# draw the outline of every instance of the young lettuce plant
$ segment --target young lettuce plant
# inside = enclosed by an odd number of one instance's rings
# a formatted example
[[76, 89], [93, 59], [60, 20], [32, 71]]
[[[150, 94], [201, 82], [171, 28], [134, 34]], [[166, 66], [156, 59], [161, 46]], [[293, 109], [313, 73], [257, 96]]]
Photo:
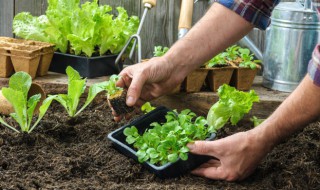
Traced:
[[244, 115], [250, 111], [254, 102], [259, 102], [259, 98], [253, 89], [249, 92], [238, 91], [238, 90], [225, 84], [220, 86], [218, 90], [219, 101], [212, 106], [209, 111], [207, 116], [207, 120], [209, 127], [209, 132], [215, 132], [220, 129], [230, 120], [232, 125], [237, 125], [238, 121], [242, 119]]
[[[45, 114], [51, 103], [54, 97], [49, 97], [45, 99], [39, 109], [39, 113], [38, 118], [32, 126], [31, 124], [34, 112], [41, 98], [41, 94], [37, 94], [32, 96], [28, 99], [28, 93], [32, 83], [32, 79], [30, 75], [24, 72], [18, 72], [10, 77], [9, 83], [9, 87], [7, 89], [6, 87], [2, 88], [2, 93], [5, 98], [10, 102], [14, 109], [14, 113], [9, 114], [19, 125], [22, 132], [31, 133], [38, 124]], [[7, 123], [0, 117], [0, 123], [18, 133], [21, 132], [13, 126], [12, 126]]]
[[222, 67], [230, 65], [226, 62], [226, 61], [228, 54], [225, 52], [223, 52], [219, 54], [214, 57], [210, 60], [209, 61], [206, 65], [206, 68], [218, 67]]
[[237, 51], [239, 51], [241, 59], [242, 59], [242, 61], [239, 65], [239, 67], [255, 69], [257, 68], [257, 63], [261, 63], [261, 60], [254, 60], [254, 58], [253, 54], [251, 54], [249, 49], [245, 48], [241, 48]]
[[98, 83], [91, 86], [90, 86], [88, 94], [86, 101], [82, 107], [77, 111], [81, 95], [83, 94], [86, 88], [86, 79], [82, 79], [82, 78], [77, 71], [72, 68], [72, 67], [68, 66], [66, 70], [66, 71], [68, 78], [68, 93], [66, 94], [60, 94], [53, 96], [52, 97], [57, 101], [65, 108], [67, 112], [70, 117], [75, 117], [81, 113], [92, 101], [96, 96], [99, 93], [104, 90]]
[[155, 109], [157, 108], [155, 107], [153, 107], [150, 102], [145, 102], [141, 107], [141, 111], [146, 114], [150, 112]]
[[112, 75], [109, 79], [109, 80], [98, 84], [99, 87], [103, 89], [107, 92], [107, 97], [110, 104], [114, 110], [118, 115], [122, 115], [134, 111], [134, 107], [130, 107], [126, 105], [126, 99], [127, 91], [124, 89], [120, 87], [116, 86], [117, 81], [120, 80], [120, 76], [116, 75]]
[[154, 57], [160, 57], [164, 55], [169, 49], [168, 47], [156, 46], [154, 48], [154, 53], [153, 51]]

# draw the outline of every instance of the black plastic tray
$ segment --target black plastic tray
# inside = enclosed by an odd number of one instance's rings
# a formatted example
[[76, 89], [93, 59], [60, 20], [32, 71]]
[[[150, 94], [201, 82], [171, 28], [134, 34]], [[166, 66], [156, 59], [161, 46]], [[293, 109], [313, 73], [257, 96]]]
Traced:
[[[132, 158], [138, 162], [138, 159], [136, 155], [136, 150], [133, 149], [132, 146], [125, 142], [126, 137], [123, 133], [124, 129], [128, 127], [135, 126], [138, 130], [139, 134], [142, 134], [149, 127], [152, 122], [166, 122], [165, 116], [169, 110], [168, 108], [164, 107], [158, 107], [158, 108], [141, 117], [126, 125], [108, 134], [108, 138], [112, 141], [115, 148], [128, 157]], [[188, 160], [184, 161], [180, 159], [173, 163], [168, 163], [162, 166], [158, 166], [151, 164], [148, 162], [144, 162], [143, 164], [147, 169], [161, 178], [167, 178], [176, 177], [181, 175], [197, 167], [208, 160], [212, 157], [207, 156], [197, 155], [189, 153]], [[205, 140], [213, 140], [216, 135], [212, 134], [210, 138]]]
[[117, 55], [108, 55], [104, 56], [90, 57], [80, 56], [55, 52], [50, 65], [49, 71], [66, 74], [65, 73], [67, 66], [70, 66], [79, 72], [80, 76], [88, 78], [93, 78], [97, 77], [106, 76], [118, 73], [117, 69], [115, 65], [115, 60], [117, 57]]

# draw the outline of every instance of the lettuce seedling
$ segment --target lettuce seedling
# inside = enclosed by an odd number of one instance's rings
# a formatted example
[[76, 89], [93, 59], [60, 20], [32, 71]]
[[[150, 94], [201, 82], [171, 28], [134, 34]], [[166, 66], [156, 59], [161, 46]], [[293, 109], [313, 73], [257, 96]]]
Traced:
[[[34, 112], [37, 106], [37, 105], [41, 98], [41, 94], [37, 94], [32, 96], [28, 99], [28, 92], [30, 88], [32, 83], [32, 79], [30, 75], [24, 72], [18, 72], [10, 77], [9, 83], [9, 87], [7, 89], [6, 87], [2, 88], [2, 93], [5, 98], [10, 102], [13, 107], [15, 112], [9, 115], [19, 124], [21, 132], [31, 133], [38, 124], [45, 114], [51, 103], [53, 99], [51, 96], [45, 99], [39, 109], [39, 113], [38, 118], [32, 126], [31, 124]], [[19, 130], [12, 126], [7, 123], [0, 117], [0, 123], [16, 132], [20, 133]]]
[[219, 67], [221, 67], [229, 65], [226, 61], [228, 54], [229, 53], [223, 52], [219, 54], [214, 57], [210, 60], [209, 61], [206, 65], [206, 68]]
[[68, 78], [68, 93], [66, 94], [60, 94], [53, 96], [52, 97], [57, 101], [66, 109], [69, 116], [71, 117], [75, 117], [85, 109], [92, 101], [96, 96], [99, 93], [104, 90], [101, 86], [100, 84], [93, 84], [89, 89], [88, 95], [86, 101], [82, 107], [77, 111], [81, 95], [83, 94], [86, 88], [86, 79], [82, 79], [82, 78], [77, 71], [72, 68], [72, 67], [68, 66], [66, 70], [66, 71]]
[[256, 127], [262, 123], [265, 119], [261, 119], [256, 117], [257, 116], [252, 116], [254, 117], [250, 118], [250, 121], [253, 122], [254, 126], [255, 127]]
[[155, 107], [153, 107], [150, 102], [145, 102], [141, 107], [141, 111], [145, 113], [145, 114], [150, 112], [155, 109], [157, 108]]
[[117, 114], [120, 115], [132, 112], [134, 109], [134, 107], [130, 107], [126, 105], [126, 98], [127, 90], [124, 89], [120, 87], [116, 86], [117, 81], [120, 80], [121, 77], [117, 75], [112, 75], [109, 79], [109, 80], [98, 84], [100, 88], [104, 89], [107, 93], [107, 97], [112, 107]]
[[154, 57], [160, 57], [164, 55], [169, 49], [168, 47], [156, 46], [154, 48], [154, 52], [153, 53]]
[[230, 120], [232, 125], [236, 125], [240, 119], [242, 119], [244, 115], [250, 111], [254, 102], [259, 102], [259, 98], [253, 89], [249, 92], [238, 91], [234, 88], [225, 84], [220, 86], [218, 90], [219, 101], [211, 107], [207, 116], [207, 120], [209, 127], [209, 132], [215, 132], [221, 128]]
[[255, 69], [257, 68], [257, 63], [261, 63], [261, 60], [254, 60], [254, 58], [253, 54], [251, 54], [249, 49], [245, 48], [241, 48], [237, 51], [239, 51], [241, 59], [242, 59], [242, 61], [239, 65], [239, 67]]
[[137, 154], [138, 160], [141, 162], [150, 161], [151, 164], [156, 164], [163, 165], [170, 162], [175, 162], [180, 158], [183, 160], [187, 160], [189, 150], [186, 145], [190, 142], [197, 140], [201, 140], [206, 139], [209, 135], [207, 125], [206, 127], [207, 122], [205, 118], [200, 116], [196, 118], [196, 114], [187, 109], [179, 113], [175, 110], [167, 113], [165, 117], [167, 122], [161, 124], [157, 122], [150, 124], [151, 128], [146, 131], [143, 135], [139, 135], [137, 128], [134, 126], [129, 127], [124, 130], [124, 135], [127, 136], [126, 141], [129, 144], [133, 144], [134, 148], [138, 149]]

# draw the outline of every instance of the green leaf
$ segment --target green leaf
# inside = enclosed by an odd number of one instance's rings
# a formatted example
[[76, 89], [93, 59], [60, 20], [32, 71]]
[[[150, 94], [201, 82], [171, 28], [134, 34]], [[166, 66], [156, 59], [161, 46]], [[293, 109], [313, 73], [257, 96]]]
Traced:
[[176, 162], [177, 161], [179, 157], [177, 153], [171, 153], [173, 154], [169, 154], [168, 157], [168, 161], [174, 163], [172, 162]]
[[19, 91], [23, 93], [25, 99], [27, 99], [28, 92], [30, 88], [32, 83], [32, 79], [30, 75], [27, 73], [20, 71], [22, 72], [18, 72], [11, 76], [9, 82], [9, 88], [13, 89], [14, 90]]
[[157, 107], [153, 107], [150, 102], [145, 102], [141, 107], [141, 111], [145, 113], [145, 114], [150, 112], [156, 108]]
[[[37, 95], [32, 95], [34, 96], [30, 97], [27, 103], [28, 105], [27, 104], [28, 110], [27, 108], [28, 122], [28, 126], [30, 126], [32, 121], [34, 111], [37, 105], [41, 98], [41, 94], [35, 94]], [[29, 131], [29, 129], [26, 130]]]
[[14, 131], [18, 133], [20, 133], [17, 129], [12, 126], [11, 126], [5, 122], [2, 118], [1, 116], [0, 119], [0, 123]]
[[182, 158], [180, 159], [184, 161], [188, 159], [188, 154], [183, 152], [181, 152], [180, 154], [179, 152], [179, 157]]
[[[12, 89], [13, 88], [4, 88], [6, 87], [2, 88], [2, 93], [5, 98], [10, 102], [14, 109], [15, 113], [13, 114], [11, 114], [16, 121], [17, 121], [20, 126], [22, 131], [26, 131], [24, 130], [28, 129], [27, 114], [27, 101], [24, 92]], [[26, 89], [24, 88], [19, 88], [22, 89]]]
[[136, 127], [134, 126], [126, 128], [124, 130], [124, 135], [127, 136], [137, 136], [138, 135], [138, 131]]
[[55, 96], [50, 96], [45, 99], [39, 109], [39, 113], [37, 121], [35, 122], [31, 128], [30, 127], [29, 133], [31, 133], [41, 120], [44, 116], [50, 106], [52, 102], [56, 97], [58, 95], [53, 95]]
[[131, 136], [127, 136], [126, 138], [126, 142], [129, 144], [134, 144], [132, 143], [136, 142], [136, 138], [130, 135]]
[[101, 84], [100, 84], [96, 83], [98, 84], [93, 84], [93, 85], [89, 87], [89, 90], [87, 98], [85, 103], [81, 108], [75, 115], [76, 116], [84, 110], [93, 100], [100, 92], [104, 91], [104, 88], [102, 88]]

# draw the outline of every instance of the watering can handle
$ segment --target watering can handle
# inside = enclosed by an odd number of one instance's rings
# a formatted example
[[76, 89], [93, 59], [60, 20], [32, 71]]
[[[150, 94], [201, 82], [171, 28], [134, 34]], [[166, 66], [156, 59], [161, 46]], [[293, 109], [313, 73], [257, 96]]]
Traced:
[[151, 5], [151, 7], [149, 8], [157, 6], [156, 5], [156, 0], [143, 0], [143, 4], [147, 4], [146, 3]]

